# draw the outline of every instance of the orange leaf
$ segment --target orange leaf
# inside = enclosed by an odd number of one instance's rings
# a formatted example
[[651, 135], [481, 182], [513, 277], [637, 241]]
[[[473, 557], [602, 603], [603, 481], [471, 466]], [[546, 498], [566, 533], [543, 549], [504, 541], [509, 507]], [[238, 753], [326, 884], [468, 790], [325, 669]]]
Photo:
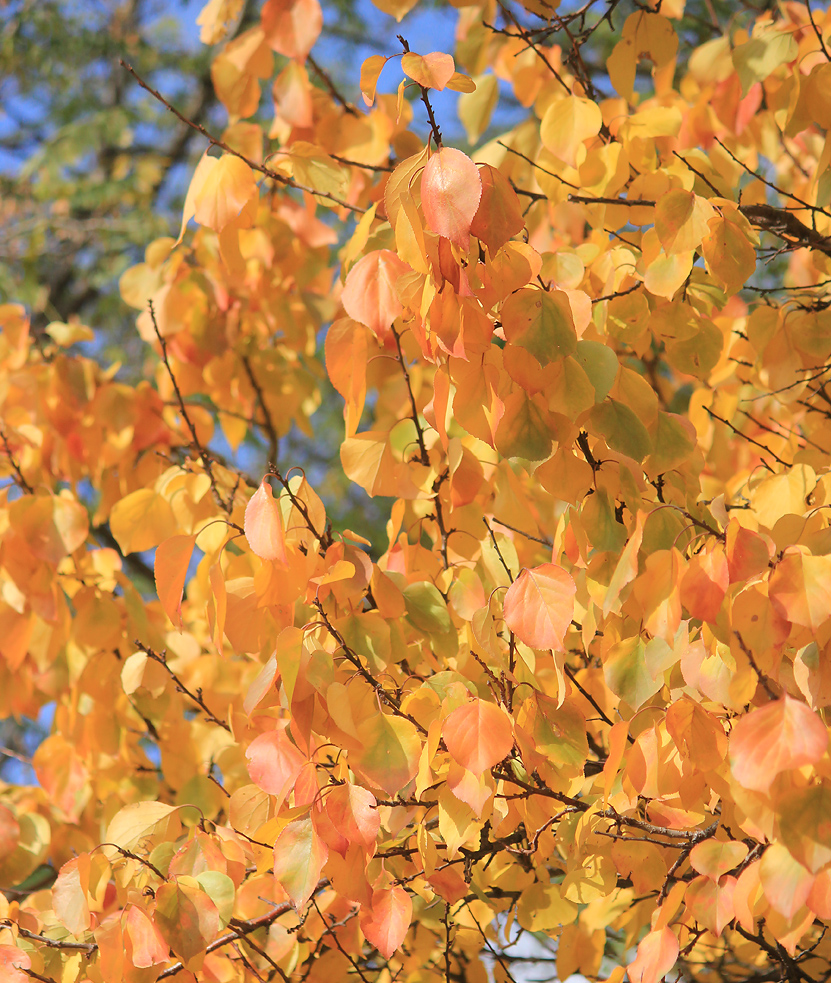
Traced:
[[[198, 224], [219, 232], [240, 216], [245, 206], [257, 196], [258, 192], [253, 173], [249, 165], [236, 156], [228, 154], [220, 158], [206, 158], [215, 161], [213, 165], [207, 166], [204, 171], [197, 171], [192, 182], [194, 217]], [[198, 176], [202, 180], [196, 185]]]
[[451, 55], [440, 52], [433, 52], [424, 56], [419, 55], [412, 52], [408, 52], [403, 55], [401, 64], [403, 72], [424, 88], [432, 88], [440, 91], [444, 89], [455, 73], [455, 67], [454, 60]]
[[431, 156], [422, 174], [421, 189], [422, 206], [428, 227], [464, 250], [468, 248], [471, 225], [478, 209], [482, 195], [482, 182], [478, 168], [468, 156], [455, 148], [443, 148]]
[[396, 291], [396, 284], [399, 278], [411, 269], [393, 252], [385, 249], [373, 251], [359, 261], [350, 271], [344, 286], [341, 299], [344, 308], [349, 317], [367, 326], [381, 341], [389, 336], [392, 323], [403, 312], [403, 306]]
[[828, 741], [828, 732], [820, 719], [808, 706], [786, 695], [781, 699], [771, 702], [739, 719], [732, 732], [729, 744], [730, 765], [734, 778], [746, 788], [766, 793], [778, 774], [786, 770], [817, 762], [824, 754]]
[[251, 548], [257, 556], [263, 559], [276, 561], [283, 565], [288, 565], [288, 559], [282, 515], [278, 503], [274, 500], [271, 486], [264, 477], [259, 488], [250, 500], [246, 508], [244, 523], [245, 534]]
[[395, 886], [388, 890], [381, 889], [374, 891], [371, 910], [361, 916], [361, 928], [367, 940], [376, 947], [385, 959], [390, 959], [403, 941], [409, 928], [412, 916], [412, 900], [403, 887]]
[[275, 51], [287, 57], [304, 59], [309, 53], [320, 33], [323, 21], [321, 8], [318, 0], [267, 0], [262, 10], [261, 21], [267, 44]]
[[510, 719], [498, 706], [480, 699], [476, 699], [453, 711], [443, 723], [442, 735], [452, 757], [464, 768], [478, 776], [489, 770], [510, 753], [513, 743], [513, 732]]
[[572, 577], [561, 567], [555, 564], [544, 564], [532, 569], [523, 569], [518, 578], [507, 591], [504, 601], [504, 615], [506, 624], [521, 641], [533, 648], [562, 650], [564, 646], [563, 638], [572, 620], [576, 587]]
[[185, 581], [196, 539], [195, 535], [176, 535], [162, 542], [156, 549], [154, 565], [154, 573], [157, 592], [163, 608], [172, 623], [182, 629], [181, 608]]
[[382, 55], [372, 55], [362, 62], [360, 74], [360, 89], [366, 106], [372, 106], [375, 100], [376, 89], [380, 74], [389, 58]]
[[470, 227], [470, 234], [485, 243], [493, 256], [507, 242], [524, 229], [525, 223], [519, 198], [507, 179], [500, 171], [488, 164], [479, 167], [482, 184], [482, 193], [481, 200]]
[[674, 966], [679, 953], [678, 939], [670, 928], [666, 927], [647, 934], [638, 946], [636, 958], [626, 969], [632, 983], [658, 983]]

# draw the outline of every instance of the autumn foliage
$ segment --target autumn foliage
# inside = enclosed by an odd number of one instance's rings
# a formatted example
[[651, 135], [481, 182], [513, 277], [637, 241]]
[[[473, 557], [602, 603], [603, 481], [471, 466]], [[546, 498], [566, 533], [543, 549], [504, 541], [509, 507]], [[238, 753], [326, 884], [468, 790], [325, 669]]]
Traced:
[[[567, 14], [537, 0], [459, 7], [455, 52], [411, 52], [405, 36], [352, 70], [353, 104], [312, 54], [323, 24], [319, 0], [266, 0], [255, 25], [229, 38], [239, 2], [211, 0], [199, 18], [205, 43], [218, 43], [212, 80], [230, 119], [192, 173], [179, 236], [154, 241], [119, 285], [146, 346], [146, 377], [135, 386], [95, 357], [95, 331], [76, 321], [33, 332], [22, 306], [1, 307], [0, 714], [31, 717], [54, 703], [54, 726], [32, 761], [38, 784], [0, 789], [0, 976], [66, 983], [231, 983], [245, 980], [481, 983], [580, 974], [594, 980], [822, 980], [831, 972], [831, 720], [831, 14], [798, 1], [743, 15], [692, 50], [684, 0], [648, 5], [590, 1]], [[388, 505], [385, 537], [334, 526], [309, 476], [280, 454], [290, 429], [313, 435], [326, 375], [343, 402], [344, 433], [335, 470]], [[435, 93], [456, 91], [467, 151], [450, 145]], [[380, 8], [402, 19], [415, 0], [377, 0]], [[269, 450], [256, 475], [243, 469], [258, 441]], [[30, 875], [48, 863], [57, 879], [39, 888]]]

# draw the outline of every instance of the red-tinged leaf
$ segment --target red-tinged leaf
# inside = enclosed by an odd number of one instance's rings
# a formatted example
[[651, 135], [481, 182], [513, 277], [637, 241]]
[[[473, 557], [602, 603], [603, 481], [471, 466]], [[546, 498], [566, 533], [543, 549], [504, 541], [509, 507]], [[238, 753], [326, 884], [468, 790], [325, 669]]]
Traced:
[[372, 251], [352, 267], [346, 279], [341, 298], [344, 309], [350, 318], [367, 326], [382, 341], [390, 335], [390, 328], [396, 318], [402, 314], [403, 306], [396, 290], [396, 285], [399, 278], [410, 269], [393, 251], [384, 249]]
[[283, 887], [295, 908], [300, 909], [306, 904], [314, 892], [320, 877], [320, 873], [328, 857], [328, 848], [315, 830], [311, 817], [307, 817], [291, 821], [279, 835], [274, 846], [274, 876]]
[[275, 51], [289, 58], [305, 59], [321, 32], [323, 20], [321, 7], [318, 0], [268, 0], [262, 8], [261, 21], [267, 44]]
[[431, 230], [448, 239], [463, 250], [468, 250], [471, 225], [478, 209], [482, 195], [482, 182], [478, 168], [468, 156], [455, 148], [443, 148], [432, 155], [423, 171], [421, 185], [421, 198], [426, 223]]
[[703, 925], [718, 938], [726, 926], [735, 917], [735, 912], [733, 899], [736, 882], [734, 877], [723, 877], [719, 882], [705, 876], [696, 877], [688, 886], [685, 895], [685, 902], [688, 910], [694, 919]]
[[679, 946], [677, 938], [670, 928], [665, 927], [648, 933], [638, 946], [636, 958], [626, 969], [632, 983], [658, 983], [674, 966], [679, 954]]
[[252, 781], [264, 791], [277, 797], [279, 806], [292, 789], [307, 758], [288, 738], [283, 730], [272, 730], [264, 733], [255, 738], [247, 749], [248, 771]]
[[0, 945], [0, 974], [5, 983], [30, 983], [31, 978], [25, 971], [31, 968], [31, 959], [27, 952], [14, 946], [8, 945]]
[[169, 949], [159, 931], [143, 909], [135, 905], [129, 905], [126, 910], [123, 927], [123, 935], [127, 958], [136, 968], [147, 968], [167, 961], [169, 957]]
[[695, 845], [692, 850], [689, 858], [691, 866], [699, 873], [717, 881], [724, 875], [739, 865], [748, 854], [748, 848], [745, 843], [738, 841], [722, 841], [711, 838]]
[[282, 515], [278, 503], [274, 500], [272, 489], [266, 478], [263, 478], [260, 487], [250, 500], [246, 508], [244, 523], [245, 534], [251, 548], [258, 557], [267, 560], [274, 560], [283, 565], [288, 565], [288, 559]]
[[446, 719], [442, 727], [442, 735], [452, 757], [464, 768], [478, 776], [489, 770], [509, 754], [513, 745], [513, 731], [510, 719], [504, 711], [494, 704], [480, 699], [476, 699], [454, 710]]
[[196, 539], [195, 535], [176, 535], [162, 542], [155, 551], [154, 572], [157, 593], [165, 612], [172, 623], [182, 629], [181, 608], [185, 581]]
[[726, 530], [726, 551], [730, 583], [734, 583], [750, 579], [767, 570], [775, 553], [775, 545], [769, 536], [744, 528], [736, 519], [731, 519]]
[[740, 718], [733, 729], [729, 744], [730, 763], [733, 777], [746, 788], [766, 793], [777, 775], [786, 770], [817, 762], [824, 754], [828, 741], [828, 732], [818, 715], [803, 703], [787, 695]]
[[831, 555], [813, 556], [805, 552], [803, 547], [794, 546], [787, 549], [770, 577], [769, 595], [772, 603], [783, 616], [793, 623], [807, 627], [816, 632], [831, 616]]
[[388, 890], [381, 889], [374, 892], [371, 910], [361, 914], [361, 928], [366, 939], [375, 946], [385, 959], [390, 959], [406, 937], [412, 917], [412, 901], [405, 889], [399, 886], [395, 886]]
[[729, 581], [728, 566], [724, 550], [718, 546], [711, 551], [697, 553], [690, 559], [681, 583], [681, 602], [692, 618], [714, 623], [718, 617]]
[[564, 646], [564, 636], [573, 618], [575, 587], [572, 577], [561, 567], [555, 564], [544, 564], [532, 569], [525, 568], [507, 591], [504, 601], [504, 616], [507, 625], [521, 641], [533, 648], [562, 650]]
[[221, 929], [221, 921], [217, 907], [192, 876], [173, 877], [157, 889], [154, 917], [154, 922], [166, 944], [185, 962], [203, 952]]
[[347, 782], [334, 788], [326, 797], [326, 810], [331, 821], [339, 833], [351, 843], [356, 843], [373, 851], [380, 827], [380, 815], [378, 811], [375, 797], [370, 791], [352, 783]]
[[517, 195], [507, 178], [497, 169], [486, 163], [479, 167], [482, 186], [481, 200], [470, 227], [470, 233], [486, 244], [492, 256], [507, 242], [522, 231], [525, 225], [521, 204]]
[[61, 924], [73, 935], [79, 937], [91, 927], [90, 907], [87, 892], [89, 884], [89, 855], [85, 853], [69, 861], [61, 868], [52, 890], [53, 909]]
[[424, 88], [430, 88], [442, 91], [455, 74], [455, 64], [452, 56], [441, 52], [433, 52], [423, 56], [408, 51], [402, 57], [401, 67], [405, 74], [411, 78]]
[[773, 843], [766, 849], [761, 861], [760, 870], [760, 877], [765, 896], [772, 907], [784, 917], [790, 920], [803, 906], [809, 897], [814, 881], [814, 875], [793, 858], [787, 848], [781, 843]]

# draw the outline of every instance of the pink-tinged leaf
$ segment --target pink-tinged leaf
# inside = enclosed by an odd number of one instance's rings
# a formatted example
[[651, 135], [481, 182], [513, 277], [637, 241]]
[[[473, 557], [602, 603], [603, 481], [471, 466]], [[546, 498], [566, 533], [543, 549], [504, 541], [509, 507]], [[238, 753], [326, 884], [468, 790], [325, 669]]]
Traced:
[[30, 983], [31, 978], [25, 971], [31, 968], [31, 959], [25, 951], [14, 946], [6, 945], [0, 945], [0, 975], [5, 983]]
[[824, 754], [828, 741], [828, 732], [821, 720], [809, 707], [786, 694], [782, 699], [771, 702], [739, 719], [732, 732], [729, 744], [729, 755], [733, 776], [745, 788], [763, 792], [767, 792], [777, 775], [786, 770], [817, 762]]
[[385, 959], [390, 959], [406, 937], [412, 917], [412, 900], [403, 887], [396, 886], [388, 890], [381, 889], [374, 891], [371, 910], [361, 914], [361, 928], [366, 939], [375, 946]]
[[303, 766], [307, 760], [300, 750], [289, 740], [284, 731], [272, 730], [260, 735], [252, 741], [246, 752], [249, 774], [253, 782], [264, 791], [277, 797], [281, 803], [292, 789]]
[[314, 892], [320, 877], [320, 873], [328, 857], [328, 848], [316, 831], [310, 817], [305, 817], [289, 823], [280, 834], [274, 845], [274, 876], [283, 887], [295, 908], [300, 909], [306, 904]]
[[265, 560], [274, 560], [284, 565], [288, 566], [288, 559], [282, 515], [278, 503], [274, 500], [272, 489], [264, 477], [260, 486], [247, 505], [244, 521], [244, 530], [250, 546], [256, 555]]
[[695, 845], [690, 854], [690, 865], [699, 873], [717, 881], [724, 875], [735, 868], [744, 860], [748, 853], [748, 848], [745, 843], [737, 841], [720, 841], [711, 838]]
[[91, 919], [87, 891], [89, 880], [89, 855], [85, 853], [69, 861], [61, 867], [59, 874], [52, 889], [52, 898], [55, 915], [68, 931], [78, 938], [91, 927]]
[[380, 815], [377, 808], [375, 796], [368, 790], [351, 783], [336, 786], [326, 797], [326, 811], [338, 833], [351, 843], [356, 843], [365, 848], [374, 848], [380, 827]]
[[478, 169], [471, 159], [459, 150], [452, 148], [443, 148], [431, 156], [422, 173], [421, 192], [422, 205], [427, 226], [434, 232], [448, 239], [463, 250], [468, 249], [471, 225], [478, 209], [482, 194], [482, 180]]
[[670, 928], [666, 927], [647, 934], [638, 946], [636, 958], [626, 969], [632, 983], [658, 983], [674, 966], [679, 954], [679, 946], [677, 938]]
[[727, 876], [716, 882], [707, 876], [700, 876], [693, 879], [686, 889], [685, 898], [687, 909], [694, 919], [718, 937], [735, 915], [733, 896], [736, 884], [736, 878]]
[[453, 77], [455, 72], [455, 64], [452, 56], [441, 52], [433, 52], [423, 56], [409, 52], [403, 55], [401, 65], [403, 72], [423, 87], [435, 89], [439, 91], [443, 90]]
[[513, 745], [513, 729], [508, 715], [496, 705], [480, 699], [476, 699], [454, 710], [446, 719], [442, 727], [442, 734], [449, 752], [458, 764], [477, 776], [489, 770], [509, 754]]
[[765, 896], [772, 907], [787, 919], [792, 919], [807, 901], [814, 883], [814, 877], [809, 871], [793, 858], [785, 846], [779, 843], [769, 845], [762, 858], [760, 868], [760, 877]]
[[521, 641], [533, 648], [564, 650], [564, 636], [572, 620], [576, 587], [572, 577], [561, 567], [555, 564], [544, 564], [532, 569], [525, 568], [507, 591], [504, 601], [504, 617], [507, 625]]
[[185, 581], [196, 539], [195, 535], [175, 535], [162, 542], [156, 549], [154, 565], [154, 573], [157, 593], [168, 619], [182, 631], [181, 607]]
[[146, 968], [166, 962], [169, 957], [169, 950], [160, 933], [146, 913], [136, 905], [130, 905], [126, 910], [123, 927], [123, 935], [127, 957], [135, 968]]
[[341, 300], [345, 311], [352, 319], [366, 325], [381, 341], [389, 336], [391, 325], [404, 310], [396, 290], [396, 284], [399, 278], [411, 269], [393, 251], [384, 249], [371, 252], [354, 265], [348, 274], [342, 293]]

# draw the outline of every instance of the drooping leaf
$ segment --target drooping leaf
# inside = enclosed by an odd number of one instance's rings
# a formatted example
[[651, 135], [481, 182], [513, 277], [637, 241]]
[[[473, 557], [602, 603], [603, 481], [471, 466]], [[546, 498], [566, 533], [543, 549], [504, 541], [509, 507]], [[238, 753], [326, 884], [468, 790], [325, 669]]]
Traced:
[[429, 228], [463, 250], [468, 250], [471, 225], [478, 209], [482, 194], [482, 181], [478, 169], [471, 159], [455, 148], [442, 148], [430, 157], [423, 171], [421, 183], [421, 196], [425, 219]]
[[576, 588], [572, 577], [561, 567], [555, 564], [544, 564], [531, 569], [523, 569], [519, 576], [509, 588], [504, 599], [504, 613], [506, 623], [519, 639], [533, 648], [561, 650], [564, 646], [564, 636], [572, 620]]
[[477, 776], [489, 770], [509, 754], [513, 744], [513, 734], [510, 720], [498, 706], [483, 700], [477, 699], [454, 710], [442, 724], [442, 734], [451, 756], [463, 767]]
[[182, 627], [181, 608], [184, 586], [195, 542], [197, 536], [177, 535], [166, 540], [157, 547], [154, 562], [154, 574], [158, 596], [167, 615], [173, 624]]
[[252, 550], [262, 559], [275, 561], [283, 565], [288, 565], [288, 558], [282, 514], [279, 505], [274, 499], [272, 489], [265, 476], [258, 489], [249, 501], [245, 512], [244, 527], [246, 537]]
[[368, 941], [377, 948], [385, 959], [390, 959], [405, 939], [412, 917], [412, 902], [408, 893], [401, 886], [395, 886], [389, 889], [380, 889], [373, 892], [371, 909], [361, 915], [361, 930]]

